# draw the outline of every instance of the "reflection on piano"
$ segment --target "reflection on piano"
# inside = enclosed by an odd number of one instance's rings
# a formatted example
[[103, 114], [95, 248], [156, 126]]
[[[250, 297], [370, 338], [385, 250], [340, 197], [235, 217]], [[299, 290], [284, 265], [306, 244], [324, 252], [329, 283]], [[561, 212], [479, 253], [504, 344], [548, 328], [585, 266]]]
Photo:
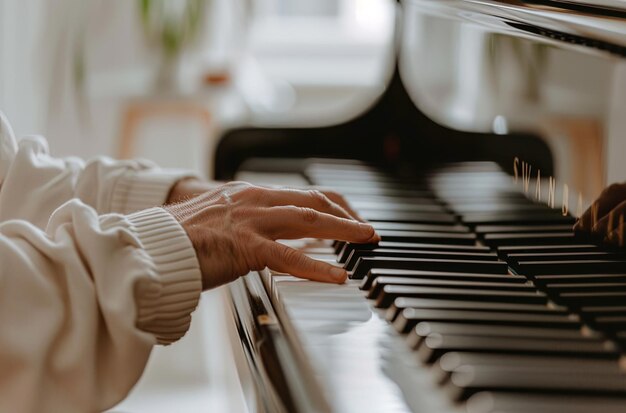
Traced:
[[[626, 92], [608, 87], [622, 82], [626, 40], [625, 10], [615, 1], [586, 3], [575, 1], [412, 0], [404, 3], [399, 65], [387, 90], [369, 112], [342, 125], [303, 129], [241, 129], [226, 135], [218, 153], [217, 176], [269, 180], [273, 183], [321, 185], [341, 191], [361, 215], [374, 224], [382, 238], [378, 246], [306, 240], [288, 242], [315, 258], [345, 266], [351, 277], [345, 285], [321, 284], [267, 271], [249, 274], [229, 286], [237, 347], [241, 349], [240, 374], [251, 410], [266, 412], [334, 411], [339, 412], [625, 412], [626, 403], [626, 253], [598, 245], [571, 230], [576, 218], [527, 197], [508, 173], [515, 155], [579, 189], [590, 200], [610, 177], [626, 173], [609, 151], [624, 146], [626, 127], [618, 114], [626, 109]], [[500, 52], [507, 43], [517, 50], [527, 49], [538, 60], [510, 75], [493, 71], [507, 67], [500, 53], [461, 68], [449, 50], [428, 50], [428, 42], [440, 34], [450, 45], [456, 33], [458, 55], [469, 56], [463, 46], [485, 55], [484, 40]], [[493, 76], [543, 87], [528, 95], [487, 81], [484, 95], [473, 95], [472, 87], [458, 82], [484, 80], [480, 64]], [[576, 76], [582, 66], [590, 78], [599, 74], [607, 77], [584, 81]], [[445, 72], [436, 74], [436, 64], [453, 63]], [[249, 159], [251, 154], [268, 154], [281, 158]], [[324, 158], [296, 159], [310, 154]], [[423, 34], [434, 27], [432, 39]], [[349, 156], [358, 160], [329, 159]], [[566, 70], [555, 76], [554, 67]]]

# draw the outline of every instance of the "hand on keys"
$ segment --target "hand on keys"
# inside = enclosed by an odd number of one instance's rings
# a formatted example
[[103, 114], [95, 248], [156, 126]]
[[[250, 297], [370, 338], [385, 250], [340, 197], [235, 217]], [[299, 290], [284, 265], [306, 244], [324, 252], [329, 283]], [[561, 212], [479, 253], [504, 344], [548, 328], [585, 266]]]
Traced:
[[216, 186], [208, 184], [204, 187], [196, 181], [184, 181], [174, 189], [171, 199], [184, 200], [164, 207], [182, 224], [194, 246], [201, 266], [204, 288], [208, 289], [234, 280], [250, 271], [267, 268], [318, 281], [343, 283], [347, 276], [346, 271], [339, 267], [309, 258], [302, 253], [275, 241], [279, 239], [318, 238], [341, 240], [358, 243], [378, 243], [379, 237], [372, 226], [357, 220], [344, 199], [335, 193], [325, 194], [317, 190], [280, 189], [260, 187], [242, 182], [232, 182]]
[[590, 233], [593, 238], [609, 243], [623, 246], [624, 232], [623, 222], [626, 217], [626, 183], [624, 184], [613, 184], [604, 189], [600, 196], [594, 202], [582, 215], [574, 228], [577, 231]]

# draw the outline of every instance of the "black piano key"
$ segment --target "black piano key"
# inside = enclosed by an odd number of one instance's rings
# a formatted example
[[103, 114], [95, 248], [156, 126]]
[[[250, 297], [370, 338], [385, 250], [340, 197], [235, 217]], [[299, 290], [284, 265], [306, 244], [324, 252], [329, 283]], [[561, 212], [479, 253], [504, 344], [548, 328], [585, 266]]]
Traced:
[[526, 261], [553, 261], [570, 260], [574, 261], [591, 260], [603, 260], [626, 261], [626, 255], [619, 253], [614, 253], [599, 251], [592, 252], [570, 252], [548, 253], [532, 253], [508, 254], [507, 259], [513, 262]]
[[429, 250], [454, 251], [458, 252], [481, 253], [487, 253], [491, 251], [490, 247], [482, 245], [470, 245], [448, 244], [433, 244], [400, 242], [380, 241], [377, 248], [386, 249], [406, 249]]
[[592, 293], [563, 293], [555, 295], [555, 301], [574, 308], [593, 306], [615, 306], [624, 304], [626, 301], [626, 292], [596, 292]]
[[377, 232], [381, 239], [381, 241], [398, 242], [421, 243], [442, 244], [465, 245], [474, 245], [476, 241], [476, 235], [471, 233], [447, 233], [418, 231], [401, 231], [381, 230]]
[[592, 373], [580, 374], [562, 374], [558, 371], [539, 370], [535, 371], [524, 369], [513, 371], [500, 368], [496, 366], [463, 366], [452, 373], [445, 387], [452, 399], [457, 400], [464, 400], [476, 393], [483, 391], [504, 391], [536, 393], [585, 395], [613, 396], [626, 397], [626, 376], [619, 374]]
[[385, 286], [390, 285], [422, 286], [426, 287], [443, 288], [473, 289], [482, 290], [507, 291], [536, 291], [536, 289], [531, 283], [511, 283], [466, 281], [454, 280], [444, 280], [416, 278], [396, 277], [378, 277], [374, 280], [367, 296], [367, 298], [376, 300]]
[[573, 317], [562, 315], [542, 314], [520, 313], [502, 313], [478, 311], [473, 311], [429, 309], [419, 309], [409, 308], [402, 311], [397, 317], [393, 324], [397, 331], [401, 333], [407, 333], [420, 322], [426, 321], [437, 322], [447, 322], [451, 323], [511, 326], [536, 327], [563, 329], [579, 330], [581, 325], [578, 319]]
[[485, 246], [471, 245], [445, 244], [432, 244], [420, 243], [398, 242], [382, 241], [377, 244], [366, 244], [342, 243], [340, 248], [334, 250], [338, 255], [337, 261], [340, 263], [345, 263], [352, 252], [356, 250], [385, 249], [399, 249], [418, 250], [443, 251], [477, 253], [486, 253], [490, 252], [490, 248]]
[[358, 206], [356, 205], [352, 205], [359, 214], [372, 215], [382, 212], [387, 213], [391, 212], [398, 213], [436, 213], [447, 214], [448, 212], [442, 205], [434, 204], [394, 204], [370, 203], [372, 204]]
[[470, 352], [496, 354], [534, 355], [588, 358], [609, 359], [617, 360], [619, 356], [610, 342], [602, 342], [591, 340], [565, 340], [527, 337], [500, 337], [496, 339], [492, 337], [432, 334], [423, 340], [417, 351], [419, 356], [422, 361], [429, 364], [434, 362], [444, 354], [451, 351], [460, 352]]
[[526, 245], [504, 246], [498, 246], [497, 251], [499, 254], [505, 256], [509, 254], [528, 253], [539, 253], [562, 252], [585, 252], [602, 251], [598, 246], [589, 244], [570, 244], [568, 245]]
[[550, 210], [541, 204], [536, 204], [528, 202], [521, 202], [514, 200], [513, 201], [509, 200], [509, 202], [496, 202], [492, 203], [476, 202], [459, 204], [458, 202], [449, 206], [451, 210], [460, 215], [475, 213], [487, 213], [485, 212], [494, 213], [523, 213], [529, 211], [550, 212]]
[[575, 218], [568, 216], [563, 216], [559, 214], [547, 213], [536, 214], [532, 213], [469, 213], [461, 215], [461, 221], [466, 224], [473, 225], [493, 225], [497, 224], [506, 225], [514, 225], [522, 223], [530, 225], [535, 224], [548, 224], [552, 225], [565, 224], [573, 225], [575, 222]]
[[622, 331], [626, 331], [626, 315], [608, 315], [606, 316], [599, 316], [594, 318], [592, 322], [595, 327], [603, 331], [609, 331], [613, 332]]
[[[501, 366], [541, 368], [562, 370], [572, 368], [615, 374], [622, 372], [618, 361], [611, 359], [582, 358], [568, 357], [557, 357], [530, 355], [500, 354], [465, 352], [448, 352], [438, 360], [437, 367], [449, 373], [462, 366]], [[547, 337], [542, 334], [550, 334], [550, 330], [540, 329], [519, 328], [520, 332], [524, 330], [529, 331], [530, 337], [537, 338], [545, 337], [560, 340], [569, 340], [564, 333], [574, 333], [570, 331], [554, 331], [558, 334]], [[584, 337], [572, 337], [573, 341], [586, 340], [591, 340]], [[505, 333], [504, 337], [520, 337], [520, 334], [509, 335]], [[600, 342], [598, 338], [592, 339], [592, 341]]]
[[509, 233], [487, 234], [484, 235], [484, 241], [487, 245], [500, 247], [501, 246], [524, 245], [528, 244], [545, 245], [555, 244], [572, 243], [576, 241], [576, 235], [572, 232], [544, 233], [539, 232], [537, 233]]
[[417, 188], [416, 184], [406, 183], [390, 180], [384, 181], [379, 179], [375, 181], [363, 181], [351, 179], [344, 179], [344, 176], [331, 179], [324, 184], [326, 188], [330, 188], [344, 192], [354, 189], [356, 194], [361, 193], [365, 195], [373, 194], [376, 195], [376, 192], [380, 190], [388, 190], [413, 191], [417, 190], [429, 196], [431, 195], [425, 187]]
[[509, 254], [532, 253], [544, 253], [577, 252], [596, 252], [604, 250], [597, 245], [591, 244], [582, 244], [576, 243], [574, 244], [568, 243], [562, 244], [535, 245], [533, 244], [517, 245], [507, 245], [497, 246], [496, 249], [499, 253]]
[[431, 232], [454, 233], [467, 233], [471, 231], [468, 227], [461, 225], [444, 225], [422, 224], [392, 222], [380, 221], [368, 221], [376, 230], [409, 231], [420, 231]]
[[579, 309], [579, 313], [584, 317], [596, 317], [600, 316], [621, 315], [626, 316], [626, 305], [617, 305], [615, 306], [591, 306], [583, 307]]
[[[512, 338], [521, 337], [542, 339], [571, 340], [577, 341], [584, 340], [588, 340], [603, 341], [602, 337], [597, 334], [586, 336], [582, 334], [581, 330], [573, 329], [561, 329], [534, 327], [502, 325], [486, 324], [485, 325], [475, 324], [468, 325], [463, 323], [422, 321], [417, 324], [410, 332], [407, 337], [407, 343], [411, 349], [418, 349], [424, 339], [432, 334], [471, 336], [489, 337], [495, 340], [501, 337], [507, 337]], [[471, 353], [484, 358], [510, 358], [515, 356], [507, 355], [500, 355], [477, 353]], [[529, 356], [516, 356], [519, 357], [531, 357]]]
[[568, 310], [564, 307], [540, 305], [534, 304], [519, 304], [467, 301], [445, 300], [406, 298], [402, 297], [396, 299], [386, 312], [386, 319], [391, 322], [395, 320], [398, 314], [405, 309], [410, 308], [435, 309], [460, 310], [471, 311], [488, 311], [508, 313], [523, 313], [554, 314], [565, 315], [569, 314]]
[[450, 260], [438, 259], [404, 258], [366, 257], [360, 257], [349, 277], [353, 279], [362, 279], [371, 269], [376, 268], [401, 269], [408, 270], [425, 270], [449, 272], [469, 272], [491, 274], [508, 274], [508, 268], [507, 264], [503, 262], [491, 261]]
[[545, 287], [548, 292], [564, 293], [583, 292], [626, 292], [626, 283], [605, 283], [597, 282], [599, 283], [567, 284], [546, 284]]
[[551, 286], [559, 284], [569, 284], [592, 283], [626, 283], [626, 274], [567, 274], [565, 275], [540, 275], [534, 276], [535, 283], [542, 285]]
[[375, 303], [377, 308], [387, 308], [393, 303], [395, 299], [400, 297], [433, 299], [452, 300], [470, 301], [493, 302], [531, 304], [547, 304], [547, 298], [545, 294], [540, 292], [520, 292], [498, 291], [482, 291], [458, 289], [427, 288], [423, 287], [399, 286], [385, 286]]
[[516, 271], [521, 274], [534, 276], [539, 275], [578, 274], [617, 273], [626, 274], [626, 262], [617, 261], [597, 260], [578, 261], [572, 260], [563, 260], [561, 261], [518, 261], [515, 265]]
[[436, 196], [442, 199], [448, 204], [453, 207], [461, 209], [466, 206], [479, 205], [488, 207], [493, 204], [496, 208], [503, 208], [507, 206], [522, 206], [532, 204], [529, 200], [518, 192], [497, 190], [491, 187], [471, 188], [468, 192], [467, 188], [461, 187], [445, 189], [439, 189], [435, 191]]
[[360, 287], [363, 290], [369, 290], [374, 280], [380, 276], [387, 276], [413, 278], [433, 279], [463, 281], [501, 282], [504, 283], [526, 283], [527, 279], [522, 276], [508, 274], [503, 275], [471, 273], [451, 272], [423, 271], [415, 270], [382, 269], [375, 268], [369, 271], [367, 275], [364, 279]]
[[583, 374], [587, 372], [617, 375], [622, 373], [616, 360], [537, 356], [501, 354], [491, 354], [464, 352], [448, 352], [440, 357], [438, 362], [433, 365], [433, 370], [438, 383], [445, 383], [454, 371], [464, 366], [493, 367], [500, 367], [509, 371], [538, 371], [542, 370], [553, 373], [558, 372], [563, 375], [568, 374]]
[[415, 250], [400, 250], [376, 248], [372, 250], [355, 250], [351, 253], [344, 266], [345, 270], [352, 270], [360, 257], [372, 257], [417, 258], [450, 259], [485, 261], [498, 261], [498, 256], [494, 253], [471, 253], [463, 252], [441, 251]]
[[396, 211], [414, 211], [419, 210], [422, 208], [439, 208], [443, 211], [446, 210], [444, 206], [435, 199], [420, 199], [416, 202], [400, 198], [388, 198], [384, 200], [374, 200], [363, 197], [358, 199], [353, 199], [349, 202], [351, 207], [356, 210], [385, 209]]
[[428, 212], [420, 213], [415, 212], [389, 211], [365, 211], [361, 214], [361, 217], [369, 221], [383, 221], [400, 222], [413, 223], [436, 224], [457, 224], [456, 216], [445, 213], [426, 213]]
[[349, 194], [344, 194], [344, 198], [351, 204], [361, 202], [373, 202], [385, 205], [390, 204], [403, 204], [426, 205], [440, 205], [439, 201], [431, 196], [426, 197], [404, 196], [367, 195]]
[[519, 233], [548, 232], [568, 232], [572, 231], [572, 226], [568, 224], [561, 225], [479, 225], [475, 227], [475, 232], [479, 234], [508, 233]]
[[487, 183], [481, 185], [477, 185], [473, 182], [468, 184], [459, 181], [457, 185], [448, 185], [444, 188], [440, 186], [433, 188], [435, 194], [449, 204], [454, 206], [458, 205], [461, 206], [467, 204], [492, 205], [527, 205], [531, 203], [530, 201], [517, 191], [500, 188], [495, 188]]
[[559, 395], [504, 392], [483, 391], [471, 396], [466, 403], [467, 413], [564, 413], [590, 413], [599, 411], [603, 413], [623, 413], [626, 402], [623, 398], [608, 396], [591, 396], [572, 394]]
[[[374, 196], [397, 197], [409, 197], [428, 198], [432, 195], [425, 191], [420, 191], [413, 189], [406, 189], [380, 188], [369, 186], [358, 186], [353, 185], [349, 186], [336, 187], [343, 193], [348, 196], [358, 195], [365, 196]], [[334, 184], [324, 184], [324, 186], [332, 190], [335, 186]]]
[[360, 172], [344, 170], [322, 170], [313, 172], [305, 171], [305, 175], [313, 182], [317, 185], [322, 185], [326, 186], [339, 183], [351, 184], [354, 186], [370, 186], [373, 184], [396, 184], [397, 182], [395, 178], [388, 174], [372, 171], [358, 171]]
[[335, 252], [338, 256], [337, 261], [340, 263], [345, 263], [353, 251], [358, 250], [369, 250], [378, 248], [379, 246], [375, 244], [358, 244], [354, 243], [342, 242], [339, 248], [335, 248]]
[[340, 254], [345, 247], [345, 246], [349, 244], [345, 241], [334, 241], [333, 246], [335, 254]]

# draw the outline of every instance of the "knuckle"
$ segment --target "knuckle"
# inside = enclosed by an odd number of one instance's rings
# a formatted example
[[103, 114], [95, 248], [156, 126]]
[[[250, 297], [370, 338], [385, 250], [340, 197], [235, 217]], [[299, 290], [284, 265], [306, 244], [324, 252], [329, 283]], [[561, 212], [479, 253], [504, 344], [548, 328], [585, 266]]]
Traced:
[[315, 210], [311, 208], [301, 207], [300, 206], [299, 211], [301, 218], [304, 222], [311, 223], [315, 223], [318, 219], [319, 213]]
[[247, 196], [254, 198], [258, 197], [265, 192], [264, 191], [263, 189], [259, 187], [251, 185], [249, 185], [242, 189], [242, 194], [244, 194]]
[[324, 191], [324, 194], [329, 198], [335, 202], [343, 206], [344, 205], [348, 205], [348, 203], [344, 196], [340, 193], [334, 190], [327, 190], [329, 191]]
[[224, 188], [235, 190], [239, 189], [240, 190], [250, 186], [250, 184], [246, 182], [240, 181], [231, 181], [224, 184], [223, 185]]
[[320, 206], [323, 207], [327, 207], [331, 206], [332, 202], [325, 194], [318, 190], [309, 190], [309, 196], [314, 199], [315, 203]]
[[263, 188], [249, 184], [247, 184], [238, 191], [238, 199], [239, 201], [251, 204], [257, 204], [262, 202], [267, 195], [267, 190]]
[[343, 200], [343, 196], [341, 194], [334, 190], [324, 190], [323, 192], [326, 196], [334, 199]]

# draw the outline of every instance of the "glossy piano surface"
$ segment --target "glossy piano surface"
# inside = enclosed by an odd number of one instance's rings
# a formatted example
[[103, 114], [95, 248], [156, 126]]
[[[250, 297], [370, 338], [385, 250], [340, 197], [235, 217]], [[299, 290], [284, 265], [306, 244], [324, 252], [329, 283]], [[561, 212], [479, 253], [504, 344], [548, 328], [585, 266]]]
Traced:
[[[285, 342], [273, 346], [284, 350], [271, 362], [289, 370], [282, 376], [300, 372], [289, 380], [279, 377], [270, 380], [276, 394], [289, 395], [290, 411], [321, 411], [297, 393], [303, 388], [325, 401], [323, 411], [348, 412], [551, 412], [552, 406], [594, 413], [596, 404], [606, 405], [609, 412], [626, 408], [626, 371], [622, 370], [626, 308], [619, 304], [626, 296], [626, 253], [593, 245], [570, 229], [554, 228], [564, 217], [561, 212], [531, 201], [515, 183], [495, 165], [486, 162], [445, 165], [432, 172], [426, 172], [413, 181], [422, 201], [430, 200], [456, 219], [439, 233], [443, 238], [481, 229], [471, 245], [454, 245], [454, 241], [434, 238], [420, 245], [404, 240], [412, 249], [389, 248], [381, 242], [379, 248], [318, 240], [285, 241], [289, 245], [319, 259], [350, 268], [350, 280], [344, 285], [321, 284], [267, 271], [249, 274], [242, 283], [256, 283], [256, 290], [265, 291], [281, 334], [272, 338]], [[347, 199], [358, 200], [365, 196], [360, 186], [390, 190], [386, 199], [367, 203], [373, 209], [415, 201], [414, 194], [408, 194], [386, 179], [392, 176], [377, 168], [353, 162], [308, 161], [302, 175], [317, 184], [345, 185]], [[466, 223], [476, 212], [463, 210], [466, 204], [485, 205], [484, 220], [490, 225], [477, 225]], [[441, 250], [463, 248], [463, 253], [446, 251], [443, 259]], [[339, 263], [342, 253], [351, 250], [343, 264]], [[281, 174], [273, 175], [274, 184], [280, 180]], [[254, 178], [254, 172], [248, 170], [247, 177]], [[235, 294], [241, 286], [231, 286]], [[269, 336], [258, 341], [267, 343]], [[424, 212], [414, 211], [416, 217]]]
[[[254, 290], [263, 307], [234, 305], [234, 315], [240, 326], [246, 317], [272, 321], [272, 330], [243, 335], [266, 350], [248, 352], [249, 363], [258, 373], [256, 383], [261, 394], [252, 410], [263, 411], [541, 413], [626, 412], [626, 375], [623, 355], [626, 348], [626, 255], [620, 250], [600, 246], [570, 230], [575, 217], [545, 206], [547, 185], [539, 193], [543, 203], [533, 202], [534, 184], [526, 194], [508, 173], [518, 150], [540, 159], [544, 170], [583, 195], [585, 207], [607, 183], [626, 178], [626, 23], [620, 1], [582, 1], [456, 0], [406, 0], [398, 7], [398, 63], [393, 82], [372, 111], [350, 124], [314, 129], [253, 131], [251, 135], [242, 134], [243, 159], [257, 148], [266, 156], [273, 156], [279, 145], [263, 147], [260, 137], [293, 133], [292, 142], [321, 140], [308, 146], [316, 154], [366, 155], [367, 163], [358, 161], [257, 159], [243, 164], [237, 178], [267, 183], [323, 185], [341, 192], [384, 236], [379, 247], [307, 240], [291, 243], [315, 258], [346, 266], [352, 278], [344, 285], [324, 285], [267, 272], [251, 274], [231, 286], [234, 296], [244, 297]], [[539, 137], [549, 148], [551, 160], [530, 140], [498, 145], [498, 139], [521, 133]], [[468, 159], [500, 161], [448, 164]], [[407, 99], [416, 111], [406, 110]], [[330, 143], [333, 150], [319, 148]]]
[[[351, 280], [344, 285], [331, 285], [312, 282], [282, 275], [273, 277], [269, 276], [273, 295], [273, 301], [283, 315], [282, 320], [288, 320], [297, 336], [298, 341], [307, 355], [318, 382], [334, 412], [451, 412], [457, 410], [440, 394], [435, 393], [436, 387], [428, 373], [419, 369], [417, 361], [404, 342], [384, 318], [384, 313], [373, 308], [358, 288], [359, 282]], [[413, 400], [412, 408], [402, 387]]]

